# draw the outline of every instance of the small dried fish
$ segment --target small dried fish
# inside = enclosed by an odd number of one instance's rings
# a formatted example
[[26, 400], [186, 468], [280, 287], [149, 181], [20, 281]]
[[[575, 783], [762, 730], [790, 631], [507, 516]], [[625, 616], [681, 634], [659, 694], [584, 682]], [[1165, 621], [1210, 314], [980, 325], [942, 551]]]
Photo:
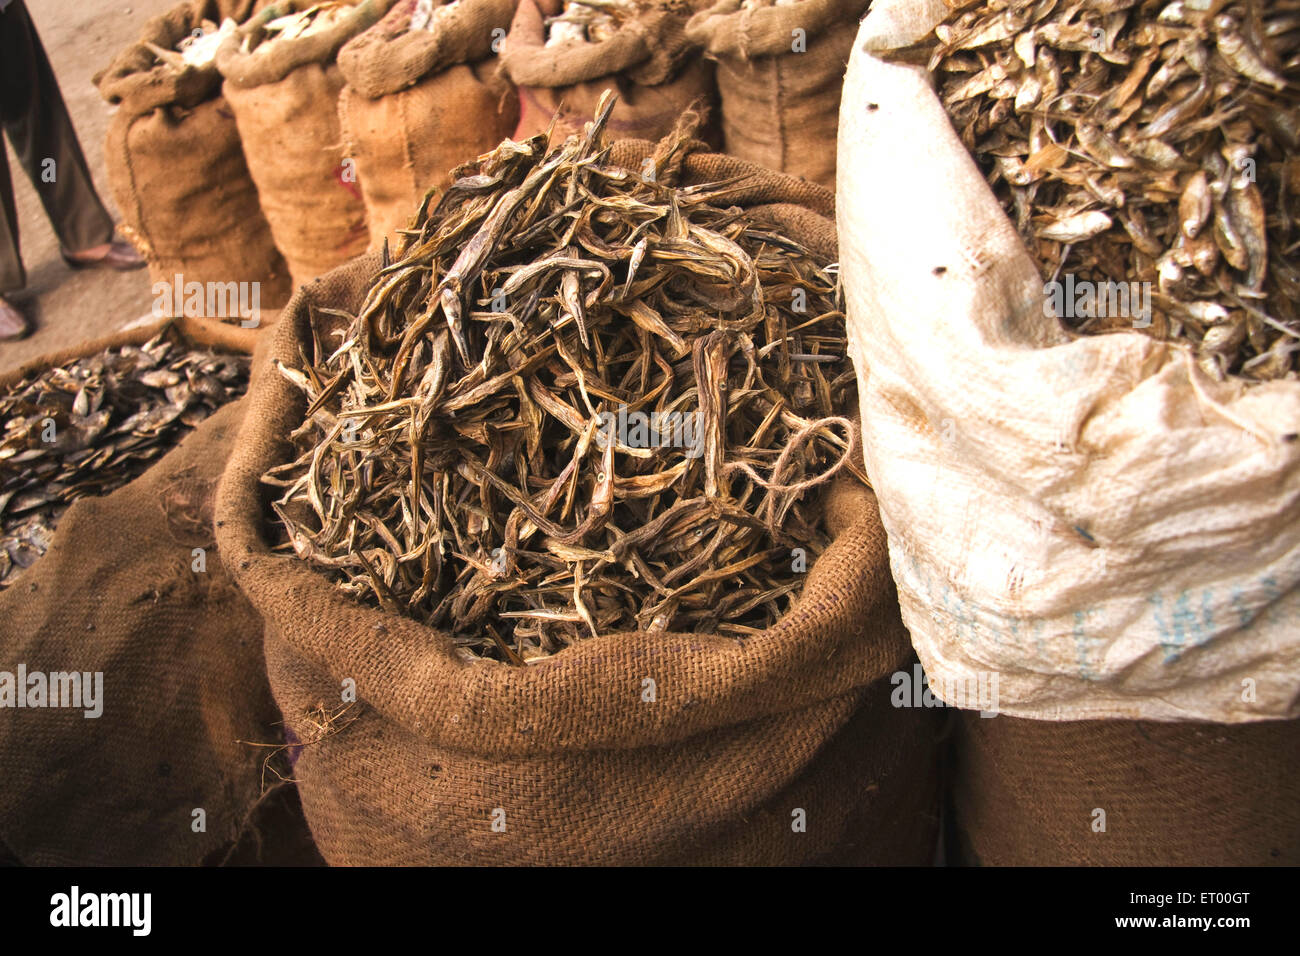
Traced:
[[1064, 4], [1051, 0], [950, 0], [951, 13], [929, 38], [893, 55], [910, 63], [925, 57], [958, 134], [984, 170], [1047, 281], [1071, 273], [1076, 287], [1141, 283], [1153, 286], [1152, 314], [1135, 323], [1123, 316], [1078, 313], [1061, 316], [1071, 329], [1085, 334], [1132, 328], [1193, 348], [1205, 370], [1257, 381], [1296, 376], [1300, 323], [1300, 276], [1291, 264], [1300, 198], [1300, 119], [1300, 0], [1092, 0]]
[[[391, 263], [378, 273], [356, 315], [320, 312], [313, 317], [314, 352], [280, 373], [305, 395], [306, 413], [294, 436], [295, 458], [262, 477], [284, 493], [272, 506], [285, 534], [280, 545], [360, 599], [448, 631], [466, 651], [516, 664], [539, 660], [595, 633], [672, 630], [745, 636], [776, 621], [794, 600], [805, 569], [826, 545], [818, 487], [837, 473], [854, 473], [851, 424], [841, 415], [855, 404], [856, 377], [848, 360], [843, 310], [833, 268], [775, 229], [708, 201], [725, 183], [677, 189], [667, 168], [646, 180], [608, 165], [603, 128], [615, 101], [607, 93], [584, 133], [550, 149], [544, 136], [502, 145], [467, 166], [434, 209], [423, 211]], [[693, 131], [687, 123], [656, 154], [672, 156]]]
[[1055, 219], [1038, 229], [1037, 234], [1040, 238], [1062, 243], [1077, 243], [1091, 238], [1111, 228], [1112, 220], [1107, 214], [1098, 210], [1092, 210]]
[[[435, 13], [437, 6], [433, 0], [417, 0], [409, 24], [409, 31], [427, 31], [433, 28]], [[453, 4], [458, 0], [452, 0]]]
[[345, 18], [353, 14], [355, 9], [354, 3], [341, 0], [328, 0], [305, 9], [280, 16], [266, 22], [255, 38], [252, 34], [245, 35], [241, 52], [259, 55], [276, 47], [277, 41], [295, 39], [326, 31]]
[[176, 46], [176, 51], [180, 53], [180, 65], [194, 67], [205, 66], [214, 63], [217, 49], [226, 38], [236, 32], [238, 26], [234, 20], [228, 17], [222, 21], [220, 26], [209, 20], [202, 20], [199, 27], [194, 30], [192, 34], [182, 39]]
[[205, 348], [190, 348], [172, 326], [140, 347], [122, 346], [50, 368], [16, 385], [0, 397], [3, 436], [0, 440], [0, 589], [12, 584], [17, 575], [45, 553], [61, 515], [78, 498], [108, 494], [140, 474], [197, 423], [247, 390], [248, 356], [219, 354]]
[[652, 0], [567, 0], [561, 14], [544, 19], [547, 32], [545, 46], [550, 47], [571, 43], [600, 43], [611, 39], [629, 20], [634, 18], [643, 10], [652, 6]]

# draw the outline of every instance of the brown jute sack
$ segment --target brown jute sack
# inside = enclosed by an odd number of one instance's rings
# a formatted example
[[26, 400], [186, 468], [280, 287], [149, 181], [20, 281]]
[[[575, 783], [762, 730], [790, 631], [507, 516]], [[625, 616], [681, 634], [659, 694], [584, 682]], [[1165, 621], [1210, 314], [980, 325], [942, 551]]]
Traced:
[[[778, 626], [742, 642], [714, 635], [618, 633], [591, 638], [527, 668], [458, 657], [447, 634], [355, 601], [297, 559], [270, 552], [260, 476], [290, 453], [285, 437], [303, 418], [301, 394], [263, 365], [250, 393], [250, 412], [218, 491], [216, 519], [224, 560], [266, 622], [266, 655], [273, 691], [289, 728], [301, 742], [295, 774], [314, 837], [325, 858], [333, 864], [669, 864], [928, 863], [936, 831], [935, 711], [892, 708], [889, 677], [912, 661], [885, 561], [885, 542], [871, 492], [839, 485], [829, 511], [833, 543], [813, 565], [798, 605]], [[828, 191], [722, 157], [695, 154], [684, 160], [683, 183], [711, 181], [741, 171], [749, 175], [728, 198], [757, 217], [789, 223], [786, 212], [803, 202], [801, 238], [820, 249], [835, 248]], [[379, 265], [373, 254], [300, 289], [278, 326], [267, 357], [293, 363], [310, 335], [310, 315], [317, 308], [356, 309]], [[613, 162], [639, 169], [652, 143], [616, 143]], [[344, 681], [355, 681], [356, 704], [342, 703]]]
[[[0, 841], [28, 865], [185, 865], [220, 861], [233, 844], [249, 857], [250, 827], [263, 787], [263, 762], [269, 751], [239, 741], [274, 742], [281, 737], [264, 670], [259, 617], [234, 585], [214, 550], [212, 508], [216, 483], [248, 403], [242, 399], [221, 408], [137, 479], [104, 497], [78, 500], [63, 514], [49, 551], [0, 595], [0, 672], [103, 672], [102, 716], [87, 719], [82, 708], [0, 709]], [[106, 338], [34, 362], [0, 379], [6, 389], [34, 370], [122, 344], [141, 344], [162, 328], [161, 324]], [[177, 325], [189, 341], [245, 352], [255, 339], [252, 330], [182, 319]], [[206, 571], [194, 572], [194, 548], [206, 549]], [[204, 830], [196, 832], [194, 810], [203, 809]]]
[[205, 19], [217, 20], [222, 16], [247, 17], [252, 0], [237, 4], [190, 0], [147, 22], [138, 41], [125, 48], [95, 79], [103, 98], [119, 107], [110, 120], [105, 145], [105, 161], [113, 197], [123, 214], [123, 231], [148, 261], [151, 281], [173, 283], [179, 274], [183, 283], [257, 283], [262, 308], [280, 308], [291, 292], [288, 270], [273, 241], [246, 164], [233, 115], [220, 92], [220, 77], [214, 65], [188, 66], [178, 70], [162, 66], [144, 43], [170, 49]]
[[687, 36], [717, 63], [716, 80], [720, 97], [724, 150], [731, 155], [834, 188], [839, 105], [843, 80], [858, 22], [869, 0], [802, 0], [791, 5], [751, 9], [742, 8], [742, 0], [721, 0], [692, 17], [686, 28]]
[[371, 249], [380, 249], [385, 238], [395, 247], [398, 229], [405, 227], [427, 191], [449, 184], [448, 171], [493, 147], [512, 133], [518, 120], [518, 103], [512, 86], [500, 75], [493, 47], [509, 25], [514, 6], [513, 0], [459, 0], [438, 19], [436, 30], [409, 30], [416, 0], [401, 0], [380, 22], [348, 42], [339, 53], [338, 64], [346, 82], [338, 103], [345, 153], [355, 161], [368, 221]]
[[121, 50], [106, 67], [94, 76], [93, 81], [109, 103], [127, 102], [137, 106], [137, 110], [177, 103], [192, 105], [209, 97], [220, 87], [220, 76], [213, 65], [203, 66], [188, 65], [180, 69], [165, 67], [145, 44], [149, 42], [168, 50], [198, 26], [203, 19], [218, 21], [228, 17], [241, 24], [250, 16], [255, 7], [265, 5], [251, 0], [185, 0], [163, 13], [146, 21], [138, 40]]
[[1108, 721], [1046, 722], [1006, 717], [987, 719], [962, 711], [956, 743], [955, 808], [965, 862], [992, 865], [1223, 866], [1300, 864], [1300, 721], [1275, 721], [1244, 725], [1146, 723], [1126, 720]]
[[[620, 96], [606, 127], [612, 137], [657, 139], [670, 132], [680, 115], [694, 104], [708, 115], [713, 97], [712, 67], [699, 57], [684, 33], [685, 17], [664, 1], [625, 23], [611, 39], [599, 43], [571, 42], [547, 48], [543, 14], [535, 0], [520, 0], [501, 54], [502, 69], [518, 89], [520, 117], [514, 139], [521, 140], [544, 131], [562, 106], [557, 128], [559, 138], [578, 131], [591, 117], [602, 93], [610, 88]], [[711, 139], [706, 127], [702, 139]]]
[[[393, 0], [361, 0], [350, 14], [328, 29], [293, 39], [274, 40], [274, 47], [258, 52], [268, 21], [311, 6], [310, 0], [288, 0], [265, 7], [219, 47], [216, 63], [224, 79], [223, 93], [234, 112], [249, 169], [277, 246], [283, 254], [295, 287], [363, 252], [368, 242], [364, 205], [353, 166], [345, 161], [338, 115], [338, 98], [344, 82], [335, 58], [344, 43], [379, 20]], [[247, 38], [250, 52], [241, 51]]]

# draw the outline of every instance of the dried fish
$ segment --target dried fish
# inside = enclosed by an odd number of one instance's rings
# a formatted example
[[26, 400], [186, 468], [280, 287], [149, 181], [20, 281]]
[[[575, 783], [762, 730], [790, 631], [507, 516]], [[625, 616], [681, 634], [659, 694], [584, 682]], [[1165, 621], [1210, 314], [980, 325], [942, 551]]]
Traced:
[[200, 420], [247, 389], [249, 358], [189, 346], [171, 325], [141, 347], [122, 346], [55, 366], [17, 384], [0, 397], [3, 436], [0, 440], [0, 590], [12, 583], [18, 574], [45, 553], [61, 515], [72, 502], [82, 497], [108, 494], [140, 474]]
[[353, 3], [342, 0], [325, 0], [308, 8], [276, 17], [266, 22], [256, 36], [249, 34], [244, 37], [242, 48], [243, 53], [261, 54], [276, 47], [277, 41], [295, 39], [326, 31], [355, 12]]
[[176, 45], [176, 49], [180, 54], [181, 63], [186, 66], [197, 67], [211, 65], [215, 60], [216, 52], [221, 43], [238, 29], [236, 22], [227, 16], [222, 22], [220, 26], [205, 18], [195, 30]]
[[[432, 0], [417, 0], [409, 24], [409, 31], [433, 31], [435, 22], [435, 15], [438, 8]], [[458, 1], [452, 0], [452, 6]]]
[[[842, 415], [855, 405], [855, 384], [834, 268], [770, 225], [713, 204], [730, 183], [678, 187], [666, 162], [644, 178], [609, 165], [603, 128], [615, 101], [607, 93], [585, 132], [551, 148], [545, 136], [503, 144], [457, 172], [460, 182], [420, 215], [354, 315], [320, 311], [313, 316], [313, 353], [279, 370], [306, 398], [306, 415], [293, 437], [296, 456], [262, 478], [283, 493], [272, 505], [285, 534], [279, 547], [315, 567], [357, 598], [448, 631], [465, 651], [514, 664], [533, 663], [595, 633], [683, 631], [743, 637], [775, 622], [794, 600], [805, 570], [827, 543], [819, 487], [836, 474], [855, 474], [852, 425]], [[693, 131], [688, 122], [655, 155], [673, 156]]]
[[577, 42], [599, 43], [611, 39], [623, 25], [650, 4], [637, 0], [567, 0], [561, 14], [546, 18], [545, 23], [547, 30], [546, 46], [550, 47]]
[[[1047, 281], [1071, 273], [1075, 287], [1144, 283], [1154, 287], [1151, 315], [1066, 314], [1061, 317], [1074, 332], [1095, 333], [1132, 328], [1194, 349], [1202, 368], [1255, 381], [1297, 376], [1295, 357], [1300, 347], [1300, 278], [1288, 260], [1295, 250], [1300, 178], [1294, 154], [1300, 142], [1300, 0], [1114, 0], [1062, 3], [1051, 0], [950, 0], [951, 14], [926, 40], [893, 55], [910, 63], [925, 57], [957, 131], [984, 171]], [[999, 86], [1013, 90], [1014, 108], [1007, 112]]]

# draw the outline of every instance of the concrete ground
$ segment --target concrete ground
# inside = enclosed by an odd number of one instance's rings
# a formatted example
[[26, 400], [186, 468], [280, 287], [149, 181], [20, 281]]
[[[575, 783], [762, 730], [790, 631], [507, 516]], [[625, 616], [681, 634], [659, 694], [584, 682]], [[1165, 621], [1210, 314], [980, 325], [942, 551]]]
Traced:
[[[105, 334], [149, 312], [152, 304], [147, 269], [126, 273], [70, 270], [59, 256], [58, 243], [34, 191], [6, 141], [5, 147], [15, 188], [22, 256], [28, 273], [28, 289], [9, 297], [34, 321], [35, 331], [26, 340], [0, 343], [0, 373], [42, 354]], [[123, 47], [137, 38], [144, 21], [174, 6], [178, 0], [114, 0], [25, 0], [56, 74], [102, 200], [117, 220], [121, 216], [111, 200], [103, 160], [103, 145], [111, 107], [101, 99], [90, 79]]]

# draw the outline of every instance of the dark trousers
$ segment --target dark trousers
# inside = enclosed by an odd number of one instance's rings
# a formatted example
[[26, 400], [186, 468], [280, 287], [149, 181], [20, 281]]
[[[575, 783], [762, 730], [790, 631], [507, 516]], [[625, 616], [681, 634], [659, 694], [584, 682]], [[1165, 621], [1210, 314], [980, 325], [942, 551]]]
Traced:
[[[53, 72], [23, 0], [13, 0], [0, 14], [0, 120], [13, 148], [36, 191], [65, 251], [79, 251], [111, 241], [114, 224], [99, 198]], [[0, 280], [0, 294], [21, 289], [27, 282], [19, 251], [17, 213], [7, 159], [0, 148]]]

